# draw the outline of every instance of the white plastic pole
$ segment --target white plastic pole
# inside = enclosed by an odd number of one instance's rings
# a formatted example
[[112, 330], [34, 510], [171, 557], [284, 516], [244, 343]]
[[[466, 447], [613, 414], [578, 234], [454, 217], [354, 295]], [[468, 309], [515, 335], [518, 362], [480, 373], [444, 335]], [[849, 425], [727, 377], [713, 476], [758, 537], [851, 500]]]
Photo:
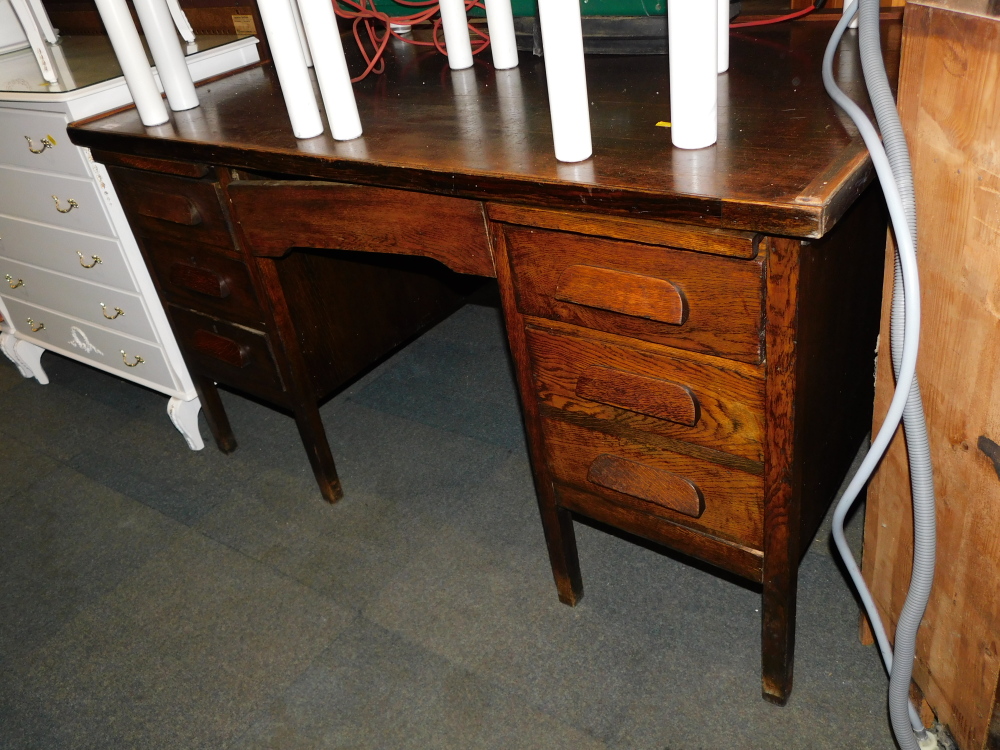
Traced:
[[198, 106], [199, 102], [191, 76], [175, 30], [175, 25], [165, 0], [133, 0], [135, 8], [141, 24], [164, 91], [171, 109], [177, 111], [187, 110]]
[[[578, 0], [537, 0], [543, 41], [545, 69], [556, 160], [564, 162], [578, 162], [589, 158], [593, 153], [582, 36], [581, 14]], [[697, 0], [683, 0], [695, 4]]]
[[720, 74], [726, 72], [729, 68], [730, 14], [730, 0], [718, 0], [718, 43], [717, 57], [718, 61], [717, 72]]
[[690, 149], [705, 148], [717, 141], [718, 24], [718, 3], [700, 0], [668, 0], [667, 17], [668, 25], [671, 137], [674, 147]]
[[147, 126], [156, 126], [167, 122], [169, 118], [166, 107], [155, 82], [142, 45], [125, 0], [94, 0], [125, 78], [126, 83], [143, 124]]
[[314, 68], [333, 137], [337, 140], [350, 140], [358, 137], [363, 133], [352, 85], [331, 0], [298, 0], [309, 44], [313, 53]]
[[464, 0], [440, 0], [440, 10], [448, 58], [449, 67], [454, 70], [459, 70], [471, 67], [473, 63], [472, 51]]
[[291, 0], [290, 4], [295, 21], [297, 31], [307, 67], [314, 67], [313, 61], [302, 19], [299, 6], [296, 0]]
[[492, 57], [495, 69], [502, 70], [513, 68], [518, 65], [518, 58], [511, 2], [511, 0], [485, 0], [485, 4]]
[[295, 137], [302, 139], [314, 137], [321, 134], [324, 129], [296, 28], [294, 18], [289, 0], [261, 0], [258, 4], [280, 85]]
[[[844, 0], [842, 15], [848, 15], [851, 11], [851, 6], [858, 0]], [[860, 14], [856, 14], [847, 27], [853, 29], [858, 28]]]

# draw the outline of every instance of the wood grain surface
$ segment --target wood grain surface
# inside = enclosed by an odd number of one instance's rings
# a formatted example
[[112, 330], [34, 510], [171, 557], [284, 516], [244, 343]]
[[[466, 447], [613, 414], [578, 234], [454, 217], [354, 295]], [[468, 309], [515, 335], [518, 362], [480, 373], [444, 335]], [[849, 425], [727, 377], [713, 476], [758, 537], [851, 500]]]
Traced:
[[[1000, 443], [1000, 208], [1000, 8], [988, 14], [984, 3], [920, 2], [907, 4], [899, 101], [900, 114], [911, 149], [918, 213], [919, 264], [923, 307], [920, 357], [918, 370], [927, 420], [937, 499], [938, 554], [934, 587], [917, 643], [914, 678], [929, 703], [963, 749], [1000, 748], [1000, 712], [996, 707], [1000, 657], [996, 635], [1000, 632], [1000, 475], [991, 457], [989, 443]], [[912, 516], [907, 462], [902, 435], [898, 434], [870, 487], [865, 529], [864, 572], [891, 634], [908, 588], [912, 556]], [[880, 349], [875, 426], [880, 425], [890, 399], [893, 382], [887, 337], [883, 336]], [[883, 311], [883, 330], [888, 326], [888, 293]], [[891, 260], [886, 275], [886, 291], [891, 287]]]

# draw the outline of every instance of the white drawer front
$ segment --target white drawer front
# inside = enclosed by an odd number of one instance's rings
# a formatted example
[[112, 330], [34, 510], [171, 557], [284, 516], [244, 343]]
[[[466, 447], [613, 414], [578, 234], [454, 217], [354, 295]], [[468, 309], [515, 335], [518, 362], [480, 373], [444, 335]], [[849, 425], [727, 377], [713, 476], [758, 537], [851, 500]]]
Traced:
[[[172, 391], [176, 389], [167, 360], [161, 348], [154, 344], [137, 340], [12, 299], [6, 299], [5, 302], [18, 336], [45, 348], [55, 350], [73, 357], [89, 360], [127, 379], [143, 382], [159, 390], [167, 389]], [[144, 360], [137, 364], [136, 356]]]
[[[87, 177], [92, 175], [83, 151], [71, 143], [66, 131], [67, 117], [61, 114], [41, 111], [0, 108], [0, 162], [37, 170]], [[40, 152], [32, 154], [32, 149]]]
[[[102, 199], [93, 180], [43, 174], [0, 166], [0, 212], [9, 216], [25, 218], [50, 224], [61, 228], [87, 232], [110, 237], [116, 237], [104, 208]], [[74, 208], [69, 200], [77, 204]]]
[[0, 215], [0, 255], [59, 272], [94, 283], [130, 291], [137, 291], [121, 246], [117, 240], [96, 237], [11, 218]]
[[[153, 327], [140, 297], [135, 294], [100, 286], [17, 262], [8, 258], [0, 257], [0, 291], [6, 299], [15, 299], [69, 315], [111, 330], [152, 341], [156, 340]], [[116, 308], [124, 312], [119, 314]]]

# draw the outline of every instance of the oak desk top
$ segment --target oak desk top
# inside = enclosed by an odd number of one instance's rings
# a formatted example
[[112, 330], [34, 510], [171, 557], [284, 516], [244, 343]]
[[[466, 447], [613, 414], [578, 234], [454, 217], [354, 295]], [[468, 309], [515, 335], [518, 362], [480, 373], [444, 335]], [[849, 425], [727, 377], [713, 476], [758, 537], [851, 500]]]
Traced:
[[[656, 124], [670, 119], [667, 57], [588, 57], [594, 157], [579, 164], [560, 164], [553, 155], [542, 59], [522, 54], [520, 68], [497, 73], [482, 56], [471, 70], [450, 72], [442, 55], [401, 44], [388, 52], [386, 73], [354, 85], [365, 135], [352, 142], [336, 142], [328, 134], [298, 141], [293, 137], [273, 66], [255, 67], [198, 88], [201, 107], [173, 114], [170, 124], [146, 129], [133, 109], [71, 128], [71, 138], [80, 145], [149, 157], [176, 158], [289, 175], [416, 190], [488, 200], [803, 237], [822, 237], [838, 220], [873, 176], [868, 155], [853, 125], [834, 105], [822, 87], [820, 66], [833, 21], [815, 20], [733, 31], [730, 72], [719, 77], [719, 143], [697, 152], [673, 149], [669, 129]], [[856, 96], [863, 90], [855, 36], [847, 35], [837, 66], [843, 88]], [[890, 70], [898, 68], [899, 23], [885, 23], [883, 37]]]

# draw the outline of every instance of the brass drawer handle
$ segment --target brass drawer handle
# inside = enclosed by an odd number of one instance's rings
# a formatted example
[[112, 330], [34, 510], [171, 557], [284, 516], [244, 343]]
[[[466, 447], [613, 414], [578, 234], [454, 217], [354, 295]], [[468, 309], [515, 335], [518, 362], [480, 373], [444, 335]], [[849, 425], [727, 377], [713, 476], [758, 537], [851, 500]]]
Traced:
[[107, 315], [107, 311], [105, 303], [101, 302], [100, 305], [102, 309], [102, 313], [105, 318], [109, 320], [113, 320], [125, 314], [121, 308], [117, 307], [113, 308], [116, 314], [112, 316]]
[[52, 195], [55, 205], [57, 211], [61, 213], [68, 213], [75, 208], [79, 208], [79, 204], [73, 199], [68, 199], [67, 203], [69, 207], [65, 209], [61, 207], [59, 199], [56, 195]]
[[36, 325], [32, 318], [25, 319], [26, 321], [31, 328], [31, 332], [37, 332], [42, 330], [46, 327], [44, 323], [38, 323], [36, 327]]
[[19, 279], [15, 282], [10, 274], [5, 274], [5, 278], [7, 281], [11, 289], [16, 289], [24, 285], [23, 279]]
[[79, 257], [79, 262], [82, 267], [86, 269], [89, 269], [103, 262], [99, 256], [95, 255], [91, 255], [92, 262], [89, 264], [85, 263], [83, 254], [78, 251], [76, 252]]
[[41, 148], [36, 149], [34, 148], [32, 139], [28, 136], [24, 136], [28, 144], [29, 151], [34, 154], [41, 154], [47, 149], [52, 148], [56, 145], [56, 141], [50, 134], [41, 139]]
[[140, 356], [135, 356], [133, 364], [127, 361], [127, 353], [123, 350], [119, 350], [122, 356], [123, 362], [127, 367], [133, 368], [139, 365], [144, 363], [144, 359]]

